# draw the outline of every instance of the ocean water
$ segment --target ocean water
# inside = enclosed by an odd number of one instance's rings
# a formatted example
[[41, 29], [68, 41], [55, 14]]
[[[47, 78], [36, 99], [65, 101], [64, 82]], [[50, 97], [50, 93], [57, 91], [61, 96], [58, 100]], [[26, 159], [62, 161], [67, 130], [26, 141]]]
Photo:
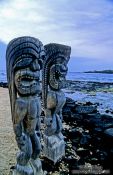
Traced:
[[[100, 105], [98, 107], [99, 112], [104, 114], [106, 109], [111, 110], [113, 111], [113, 92], [107, 92], [109, 93], [103, 92], [96, 92], [95, 95], [85, 93], [80, 91], [76, 91], [72, 93], [68, 93], [68, 92], [64, 90], [66, 97], [69, 97], [75, 100], [75, 101], [82, 102], [89, 102], [89, 101], [93, 103], [97, 103], [97, 101]], [[113, 83], [113, 74], [109, 74], [93, 73], [80, 73], [68, 72], [67, 76], [67, 80], [78, 81], [100, 82]], [[1, 70], [0, 71], [0, 82], [7, 82], [6, 73], [5, 71]]]
[[79, 81], [83, 81], [98, 82], [113, 82], [113, 74], [109, 74], [99, 73], [80, 73], [70, 72], [67, 74], [67, 78], [68, 80]]
[[[73, 72], [68, 72], [66, 79], [68, 80], [79, 81], [84, 81], [99, 82], [111, 82], [112, 84], [113, 80], [113, 74], [109, 74], [95, 73], [83, 73], [79, 72], [81, 73]], [[0, 70], [0, 82], [7, 82], [6, 73], [6, 71], [4, 70]]]
[[7, 82], [6, 73], [6, 71], [4, 70], [0, 70], [0, 82]]

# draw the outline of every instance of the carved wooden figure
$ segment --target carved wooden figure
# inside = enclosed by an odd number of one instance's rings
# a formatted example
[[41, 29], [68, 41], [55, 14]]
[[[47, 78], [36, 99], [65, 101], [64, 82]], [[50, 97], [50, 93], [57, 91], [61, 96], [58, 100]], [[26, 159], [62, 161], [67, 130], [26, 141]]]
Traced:
[[20, 150], [19, 154], [17, 156], [17, 163], [13, 172], [13, 175], [35, 175], [42, 174], [42, 170], [41, 163], [39, 156], [41, 148], [40, 139], [37, 135], [36, 132], [36, 127], [39, 128], [40, 122], [39, 123], [40, 117], [40, 112], [41, 108], [39, 95], [41, 90], [40, 87], [40, 71], [42, 67], [42, 63], [45, 54], [43, 45], [42, 44], [38, 39], [32, 37], [28, 37], [26, 36], [24, 37], [20, 37], [15, 39], [10, 42], [7, 48], [6, 56], [7, 72], [7, 76], [9, 91], [11, 107], [12, 119], [14, 131], [18, 147]]
[[64, 94], [62, 90], [61, 89], [65, 87], [65, 83], [67, 71], [68, 70], [67, 65], [68, 62], [70, 58], [71, 49], [69, 46], [65, 46], [65, 45], [50, 43], [52, 44], [45, 45], [46, 57], [43, 68], [42, 83], [42, 89], [43, 101], [45, 116], [45, 121], [46, 127], [44, 135], [44, 143], [43, 152], [45, 156], [46, 157], [51, 160], [55, 163], [65, 155], [65, 145], [64, 138], [62, 134], [62, 108], [65, 103], [66, 99]]

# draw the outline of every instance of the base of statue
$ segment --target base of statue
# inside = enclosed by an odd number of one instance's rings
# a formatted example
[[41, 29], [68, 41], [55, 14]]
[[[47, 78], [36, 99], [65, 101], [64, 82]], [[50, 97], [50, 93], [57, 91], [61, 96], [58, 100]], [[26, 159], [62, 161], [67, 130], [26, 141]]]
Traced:
[[25, 166], [19, 165], [17, 164], [14, 169], [11, 170], [9, 175], [44, 175], [45, 174], [42, 170], [42, 165], [40, 159], [36, 159], [36, 160], [31, 159], [29, 162], [29, 164]]
[[63, 140], [60, 136], [59, 138], [59, 135], [54, 135], [50, 136], [44, 135], [44, 143], [43, 152], [44, 156], [54, 162], [54, 164], [60, 160], [61, 158], [65, 156], [65, 145], [64, 138]]

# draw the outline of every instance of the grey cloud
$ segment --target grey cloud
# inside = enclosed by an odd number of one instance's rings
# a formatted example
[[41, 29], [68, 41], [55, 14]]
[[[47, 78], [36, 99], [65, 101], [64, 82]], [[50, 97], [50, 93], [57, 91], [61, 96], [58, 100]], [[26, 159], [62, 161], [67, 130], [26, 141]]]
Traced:
[[[113, 43], [113, 8], [111, 0], [86, 0], [82, 1], [78, 0], [55, 0], [57, 1], [49, 0], [31, 0], [33, 1], [27, 0], [6, 0], [3, 2], [0, 1], [1, 14], [0, 12], [0, 32], [1, 34], [0, 39], [7, 43], [13, 38], [19, 36], [25, 35], [29, 35], [37, 37], [41, 39], [44, 44], [51, 42], [57, 42], [65, 44], [71, 45], [72, 49], [72, 56], [83, 57], [88, 57], [96, 63], [100, 61], [108, 59], [113, 59], [113, 51], [112, 47]], [[74, 58], [71, 59], [74, 60]]]

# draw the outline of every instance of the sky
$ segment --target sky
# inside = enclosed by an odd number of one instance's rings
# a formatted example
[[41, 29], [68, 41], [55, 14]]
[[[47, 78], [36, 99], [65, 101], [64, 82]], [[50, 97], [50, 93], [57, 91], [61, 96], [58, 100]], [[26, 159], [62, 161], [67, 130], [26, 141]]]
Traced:
[[72, 49], [71, 56], [68, 66], [70, 71], [75, 72], [81, 71], [94, 70], [113, 69], [113, 0], [0, 0], [0, 60], [0, 69], [5, 69], [5, 52], [7, 45], [9, 41], [16, 37], [23, 36], [31, 36], [36, 37], [41, 40], [44, 45], [51, 42], [65, 44], [71, 46]]

